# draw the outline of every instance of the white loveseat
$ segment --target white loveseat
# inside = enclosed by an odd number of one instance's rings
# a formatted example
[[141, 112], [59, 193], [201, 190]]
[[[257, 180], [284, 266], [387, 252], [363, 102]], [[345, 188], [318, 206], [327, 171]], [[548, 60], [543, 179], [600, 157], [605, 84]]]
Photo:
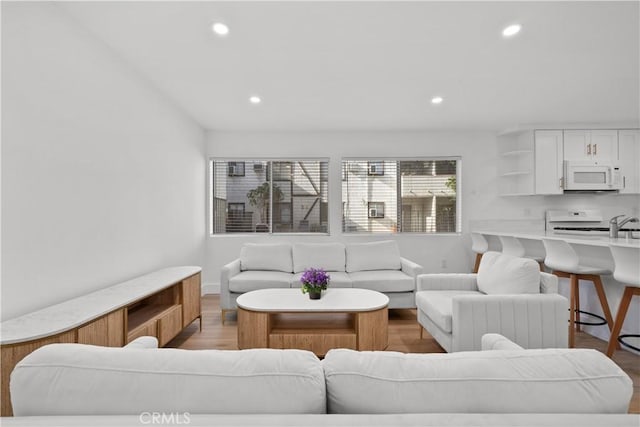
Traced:
[[483, 255], [478, 274], [423, 274], [418, 277], [416, 299], [418, 321], [437, 341], [448, 352], [480, 350], [482, 335], [486, 333], [501, 333], [525, 348], [566, 348], [568, 344], [568, 332], [569, 304], [566, 298], [558, 294], [558, 281], [556, 276], [539, 271], [539, 266], [534, 260], [493, 252], [488, 252]]
[[329, 286], [335, 288], [363, 288], [381, 292], [389, 296], [389, 308], [415, 308], [415, 299], [416, 277], [423, 271], [421, 266], [400, 256], [399, 249], [395, 241], [380, 241], [378, 242], [346, 244], [338, 243], [303, 243], [245, 244], [241, 249], [240, 257], [224, 266], [221, 271], [221, 301], [222, 319], [224, 324], [225, 312], [237, 309], [236, 298], [243, 293], [254, 290], [268, 288], [301, 288], [300, 277], [306, 268], [322, 268], [328, 272], [331, 278]]
[[634, 425], [639, 419], [633, 415], [626, 415], [633, 390], [632, 380], [615, 363], [598, 351], [586, 349], [558, 349], [524, 350], [500, 336], [488, 336], [482, 340], [485, 351], [448, 354], [407, 354], [392, 352], [360, 352], [349, 350], [331, 350], [322, 361], [308, 351], [262, 349], [235, 351], [126, 348], [113, 348], [74, 344], [53, 344], [38, 349], [19, 362], [11, 376], [11, 397], [15, 417], [2, 419], [2, 425], [137, 425], [150, 424], [152, 414], [161, 414], [174, 420], [173, 424], [206, 425], [471, 425], [478, 426], [533, 425], [558, 426], [583, 425]]

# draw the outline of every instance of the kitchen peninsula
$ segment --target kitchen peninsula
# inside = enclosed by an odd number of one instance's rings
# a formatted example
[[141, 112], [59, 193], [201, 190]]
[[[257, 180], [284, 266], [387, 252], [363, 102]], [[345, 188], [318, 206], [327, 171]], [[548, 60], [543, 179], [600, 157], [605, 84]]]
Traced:
[[[640, 239], [623, 237], [617, 238], [610, 238], [606, 235], [561, 234], [553, 231], [533, 230], [514, 231], [510, 230], [475, 230], [472, 232], [484, 235], [489, 242], [490, 250], [501, 250], [500, 242], [496, 242], [500, 236], [508, 236], [518, 238], [527, 251], [527, 255], [536, 255], [544, 257], [543, 239], [563, 240], [572, 246], [580, 258], [582, 263], [614, 271], [613, 259], [609, 248], [613, 244], [627, 247], [640, 248]], [[603, 276], [604, 284], [617, 284], [611, 276]], [[614, 295], [610, 303], [617, 303], [620, 299]], [[618, 283], [618, 287], [623, 288]]]
[[544, 239], [550, 239], [563, 240], [572, 245], [578, 245], [598, 247], [604, 247], [608, 248], [612, 244], [636, 248], [640, 248], [640, 239], [636, 238], [630, 238], [622, 237], [613, 239], [605, 235], [578, 235], [560, 234], [550, 231], [507, 231], [485, 230], [474, 230], [472, 231], [487, 236], [509, 236], [522, 239], [541, 241]]
[[[497, 240], [502, 236], [514, 237], [520, 240], [529, 255], [544, 255], [543, 239], [563, 240], [571, 245], [578, 255], [582, 263], [612, 271], [615, 267], [610, 248], [611, 244], [640, 249], [640, 239], [623, 237], [617, 238], [610, 238], [606, 235], [578, 235], [560, 234], [554, 231], [534, 230], [512, 231], [482, 230], [478, 229], [472, 232], [484, 235], [489, 242], [489, 250], [500, 250], [500, 244]], [[614, 317], [621, 300], [625, 284], [618, 282], [610, 274], [601, 276], [609, 306]], [[587, 311], [602, 315], [599, 300], [592, 286], [581, 287], [580, 305]], [[583, 326], [582, 331], [606, 341], [609, 341], [609, 329], [605, 326]], [[628, 321], [623, 328], [623, 334], [640, 334], [638, 322]], [[636, 298], [631, 304], [627, 318], [636, 319], [640, 316], [640, 305]], [[568, 279], [560, 278], [559, 292], [566, 297], [569, 297], [569, 288]]]

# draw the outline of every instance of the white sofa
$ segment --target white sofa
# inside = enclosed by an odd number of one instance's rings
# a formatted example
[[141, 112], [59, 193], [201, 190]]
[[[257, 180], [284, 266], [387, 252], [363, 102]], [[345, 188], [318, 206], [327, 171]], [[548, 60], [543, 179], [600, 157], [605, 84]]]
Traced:
[[519, 258], [495, 252], [485, 252], [477, 274], [423, 274], [418, 277], [416, 299], [418, 323], [448, 352], [475, 350], [481, 349], [481, 336], [486, 333], [501, 333], [525, 348], [566, 348], [568, 344], [569, 301], [558, 293], [558, 280], [556, 276], [541, 272], [537, 263], [531, 259]]
[[11, 396], [15, 418], [2, 418], [2, 425], [148, 425], [154, 413], [174, 418], [173, 424], [206, 425], [494, 425], [584, 425], [634, 425], [639, 419], [633, 415], [626, 415], [633, 390], [632, 380], [615, 363], [598, 351], [586, 349], [558, 349], [524, 350], [500, 336], [486, 336], [482, 342], [486, 351], [449, 354], [407, 354], [392, 352], [360, 352], [342, 349], [330, 351], [322, 361], [308, 351], [260, 349], [238, 351], [100, 347], [78, 344], [52, 344], [38, 349], [19, 362], [11, 375]]
[[362, 288], [374, 290], [384, 293], [389, 297], [389, 308], [415, 308], [415, 298], [416, 276], [422, 272], [421, 266], [400, 256], [399, 249], [395, 241], [381, 241], [377, 242], [345, 244], [339, 243], [303, 243], [245, 244], [241, 249], [240, 257], [224, 266], [221, 271], [221, 301], [222, 319], [224, 324], [225, 312], [237, 309], [236, 298], [243, 293], [254, 290], [268, 288], [294, 288], [301, 287], [300, 278], [304, 270], [312, 267], [325, 269], [331, 277], [329, 286], [335, 288]]

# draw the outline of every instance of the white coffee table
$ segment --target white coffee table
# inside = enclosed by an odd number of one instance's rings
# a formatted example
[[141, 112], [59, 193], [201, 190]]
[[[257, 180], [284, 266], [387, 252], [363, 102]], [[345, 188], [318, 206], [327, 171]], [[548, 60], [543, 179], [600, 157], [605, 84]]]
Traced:
[[253, 348], [295, 348], [313, 351], [316, 355], [323, 356], [330, 348], [348, 348], [358, 350], [384, 350], [388, 344], [388, 297], [380, 292], [356, 288], [329, 289], [324, 291], [320, 300], [312, 300], [298, 288], [285, 289], [280, 288], [258, 290], [245, 293], [238, 297], [238, 345], [240, 349]]

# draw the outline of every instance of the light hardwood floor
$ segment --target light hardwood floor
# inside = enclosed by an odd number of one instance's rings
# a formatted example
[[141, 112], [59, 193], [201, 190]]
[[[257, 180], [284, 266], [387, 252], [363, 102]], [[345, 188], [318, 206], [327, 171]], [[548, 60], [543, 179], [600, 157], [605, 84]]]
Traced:
[[[196, 320], [169, 343], [167, 347], [187, 349], [220, 349], [237, 350], [237, 322], [234, 314], [229, 314], [224, 326], [221, 323], [218, 295], [205, 295], [202, 299], [202, 331], [199, 330], [199, 326]], [[393, 351], [419, 353], [440, 353], [444, 351], [430, 335], [425, 331], [424, 338], [420, 340], [420, 327], [417, 322], [415, 310], [389, 310], [389, 342], [388, 351]], [[624, 350], [617, 350], [612, 359], [632, 378], [634, 386], [634, 392], [629, 412], [640, 413], [640, 356]], [[576, 348], [594, 348], [604, 353], [608, 344], [583, 332], [577, 332], [576, 337]]]

